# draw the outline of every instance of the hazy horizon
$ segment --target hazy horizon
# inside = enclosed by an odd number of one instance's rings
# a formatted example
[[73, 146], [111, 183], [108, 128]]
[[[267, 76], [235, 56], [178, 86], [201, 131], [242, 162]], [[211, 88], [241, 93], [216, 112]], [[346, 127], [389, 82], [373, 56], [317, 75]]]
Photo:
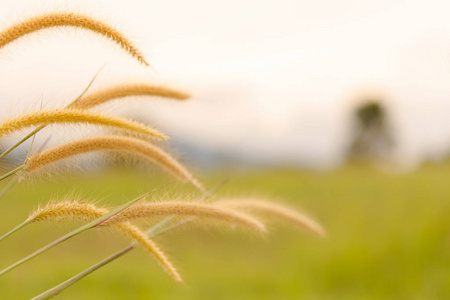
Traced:
[[[172, 85], [191, 91], [193, 99], [181, 105], [158, 99], [150, 100], [137, 99], [111, 105], [108, 111], [138, 116], [143, 109], [152, 118], [148, 121], [159, 126], [171, 135], [181, 149], [194, 146], [205, 151], [258, 163], [330, 168], [343, 162], [349, 142], [351, 114], [356, 105], [375, 92], [387, 107], [397, 144], [394, 156], [401, 164], [414, 165], [422, 160], [445, 158], [450, 152], [450, 56], [450, 21], [447, 15], [449, 4], [445, 1], [372, 1], [368, 2], [336, 1], [301, 2], [297, 1], [231, 1], [216, 3], [200, 0], [188, 2], [178, 1], [83, 1], [77, 4], [67, 1], [44, 1], [44, 11], [67, 7], [99, 17], [126, 32], [143, 50], [153, 69], [144, 68], [129, 60], [120, 49], [113, 47], [105, 40], [80, 30], [50, 30], [29, 36], [0, 51], [0, 95], [3, 107], [2, 116], [41, 107], [58, 107], [74, 98], [86, 85], [101, 66], [107, 63], [94, 85], [93, 90], [118, 82], [136, 80]], [[29, 0], [0, 1], [1, 24], [9, 24], [24, 13], [43, 12], [42, 5]], [[66, 137], [52, 132], [52, 142]], [[82, 131], [75, 130], [75, 136]]]

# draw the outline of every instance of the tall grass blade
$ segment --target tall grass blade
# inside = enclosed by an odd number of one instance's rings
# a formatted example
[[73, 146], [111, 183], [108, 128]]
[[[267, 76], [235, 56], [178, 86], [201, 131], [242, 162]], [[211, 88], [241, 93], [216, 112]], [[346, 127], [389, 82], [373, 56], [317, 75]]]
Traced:
[[13, 175], [25, 167], [25, 165], [22, 165], [18, 167], [1, 176], [0, 178], [0, 182], [1, 181]]

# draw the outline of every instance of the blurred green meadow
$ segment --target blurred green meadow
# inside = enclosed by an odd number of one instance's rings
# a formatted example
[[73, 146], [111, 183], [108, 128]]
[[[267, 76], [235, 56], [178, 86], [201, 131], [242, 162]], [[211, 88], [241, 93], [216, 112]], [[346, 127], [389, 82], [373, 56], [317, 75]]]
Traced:
[[[322, 173], [293, 170], [280, 170], [211, 174], [202, 178], [210, 188], [228, 176], [230, 181], [217, 192], [221, 195], [261, 195], [283, 199], [317, 219], [328, 230], [329, 236], [325, 239], [281, 225], [272, 224], [268, 237], [253, 236], [248, 232], [214, 229], [204, 231], [200, 229], [177, 230], [155, 238], [170, 255], [180, 269], [186, 283], [181, 285], [174, 282], [147, 253], [140, 249], [134, 250], [90, 275], [62, 293], [57, 299], [325, 299], [450, 299], [450, 162], [424, 166], [409, 174], [384, 174], [367, 165], [352, 164], [336, 171]], [[28, 299], [65, 280], [129, 244], [128, 240], [100, 230], [92, 230], [62, 244], [8, 273], [0, 278], [0, 299]], [[73, 192], [91, 198], [102, 198], [101, 203], [114, 204], [122, 203], [169, 180], [132, 172], [111, 171], [106, 173], [80, 177], [65, 177], [18, 185], [0, 201], [2, 212], [0, 227], [2, 234], [25, 219], [29, 211], [53, 197]], [[0, 269], [55, 239], [80, 224], [65, 225], [51, 222], [30, 225], [12, 236], [0, 242]], [[154, 195], [165, 198], [166, 191], [194, 192], [179, 182]]]

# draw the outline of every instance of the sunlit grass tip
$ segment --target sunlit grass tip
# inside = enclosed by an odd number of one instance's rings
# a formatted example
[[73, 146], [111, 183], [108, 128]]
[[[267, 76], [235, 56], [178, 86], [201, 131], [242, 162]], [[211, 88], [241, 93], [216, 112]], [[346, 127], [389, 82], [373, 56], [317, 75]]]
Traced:
[[66, 158], [77, 155], [94, 151], [115, 151], [124, 152], [131, 155], [137, 155], [155, 163], [163, 167], [182, 180], [192, 183], [194, 186], [203, 191], [203, 187], [200, 183], [186, 168], [170, 155], [157, 146], [145, 141], [133, 137], [113, 136], [103, 136], [79, 140], [71, 142], [49, 149], [30, 157], [25, 168], [25, 172], [31, 172], [40, 168], [51, 164]]
[[141, 63], [147, 66], [149, 65], [143, 55], [129, 39], [119, 31], [106, 23], [99, 21], [86, 15], [72, 12], [53, 12], [31, 17], [13, 25], [0, 32], [0, 48], [1, 48], [12, 42], [29, 34], [49, 28], [60, 27], [73, 27], [80, 28], [91, 31], [95, 33], [103, 36], [113, 41], [123, 49], [130, 55], [135, 58]]
[[198, 217], [202, 218], [215, 219], [233, 224], [238, 224], [250, 228], [255, 231], [264, 232], [266, 231], [264, 224], [256, 218], [241, 212], [228, 208], [220, 207], [213, 204], [183, 201], [163, 201], [165, 202], [150, 203], [146, 202], [138, 203], [110, 219], [104, 224], [114, 224], [122, 222], [126, 220], [130, 221], [133, 220], [162, 216], [171, 216], [171, 215], [187, 217]]
[[0, 123], [0, 137], [31, 126], [46, 124], [90, 124], [107, 126], [123, 130], [158, 139], [167, 139], [166, 136], [157, 130], [140, 123], [118, 117], [81, 110], [71, 109], [58, 109], [54, 110], [45, 110], [23, 114], [16, 117], [9, 118]]
[[133, 83], [127, 84], [118, 85], [103, 89], [84, 96], [69, 105], [69, 108], [86, 109], [102, 104], [111, 100], [133, 96], [156, 96], [173, 99], [182, 100], [188, 99], [190, 96], [188, 93], [172, 88], [161, 86], [142, 83]]
[[216, 203], [223, 207], [233, 208], [266, 216], [270, 218], [274, 218], [289, 222], [290, 223], [309, 230], [323, 237], [326, 237], [326, 231], [321, 225], [311, 218], [288, 206], [261, 199], [243, 198], [238, 198], [234, 199], [226, 199], [220, 200]]

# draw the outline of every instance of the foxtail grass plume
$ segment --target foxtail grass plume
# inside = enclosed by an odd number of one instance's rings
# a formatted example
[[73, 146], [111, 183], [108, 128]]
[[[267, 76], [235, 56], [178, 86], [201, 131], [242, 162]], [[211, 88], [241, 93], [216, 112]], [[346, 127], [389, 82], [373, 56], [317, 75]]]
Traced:
[[220, 207], [210, 204], [194, 202], [176, 201], [164, 201], [166, 202], [154, 203], [138, 203], [111, 218], [103, 224], [106, 225], [120, 223], [124, 221], [130, 221], [138, 219], [143, 219], [160, 216], [169, 216], [174, 215], [178, 216], [197, 217], [215, 219], [234, 224], [239, 224], [257, 231], [262, 232], [266, 232], [264, 224], [255, 218], [244, 213], [227, 208]]
[[[49, 202], [46, 206], [39, 208], [30, 214], [28, 220], [31, 220], [31, 223], [56, 220], [66, 220], [70, 221], [75, 220], [82, 220], [91, 221], [101, 217], [109, 212], [109, 210], [105, 208], [99, 207], [91, 203], [65, 200], [66, 201], [54, 202]], [[125, 221], [123, 222], [114, 224], [113, 228], [133, 239], [151, 254], [152, 254], [165, 270], [178, 282], [182, 282], [182, 279], [178, 272], [162, 250], [137, 227]]]
[[60, 27], [73, 27], [80, 28], [91, 31], [99, 35], [101, 35], [109, 39], [118, 45], [130, 55], [136, 59], [141, 63], [148, 66], [149, 64], [141, 53], [133, 43], [119, 31], [107, 24], [82, 14], [79, 14], [71, 12], [54, 12], [29, 18], [10, 27], [0, 32], [0, 48], [1, 48], [18, 39], [27, 35], [47, 28]]
[[69, 109], [58, 109], [54, 110], [44, 110], [25, 114], [10, 118], [0, 123], [0, 137], [31, 126], [46, 124], [65, 124], [82, 123], [107, 126], [136, 133], [142, 135], [160, 139], [168, 139], [165, 135], [154, 129], [142, 124], [122, 118], [91, 112], [81, 110]]
[[323, 237], [326, 236], [326, 232], [323, 227], [311, 218], [287, 206], [260, 199], [233, 199], [221, 200], [217, 202], [219, 206], [237, 209], [251, 213], [254, 213], [266, 216], [270, 218], [274, 218], [289, 222], [300, 227], [305, 228]]
[[117, 136], [103, 136], [101, 137], [89, 138], [67, 143], [47, 150], [30, 157], [25, 168], [26, 172], [31, 172], [40, 168], [72, 156], [94, 151], [113, 151], [124, 152], [131, 155], [137, 155], [151, 161], [155, 162], [169, 171], [182, 180], [192, 183], [194, 186], [203, 191], [203, 187], [185, 167], [167, 153], [158, 147], [149, 143], [136, 138]]
[[111, 100], [121, 98], [133, 96], [156, 96], [180, 100], [188, 99], [190, 95], [182, 91], [181, 91], [167, 87], [147, 84], [123, 84], [104, 89], [84, 96], [76, 100], [76, 101], [69, 105], [69, 108], [80, 109], [87, 109], [102, 104]]

